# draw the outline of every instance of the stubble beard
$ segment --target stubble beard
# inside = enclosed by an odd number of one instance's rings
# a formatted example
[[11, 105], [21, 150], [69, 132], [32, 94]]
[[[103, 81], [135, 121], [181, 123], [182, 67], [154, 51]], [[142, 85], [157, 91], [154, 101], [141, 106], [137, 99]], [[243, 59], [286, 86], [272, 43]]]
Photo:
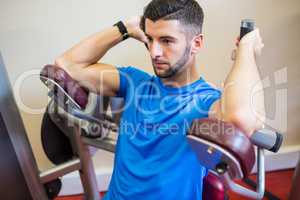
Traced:
[[168, 62], [169, 68], [164, 71], [163, 73], [159, 73], [156, 69], [153, 65], [154, 71], [156, 75], [157, 76], [161, 78], [170, 78], [174, 76], [183, 69], [183, 68], [186, 64], [189, 58], [190, 48], [192, 47], [188, 46], [187, 46], [182, 56], [181, 57], [175, 64], [171, 65]]

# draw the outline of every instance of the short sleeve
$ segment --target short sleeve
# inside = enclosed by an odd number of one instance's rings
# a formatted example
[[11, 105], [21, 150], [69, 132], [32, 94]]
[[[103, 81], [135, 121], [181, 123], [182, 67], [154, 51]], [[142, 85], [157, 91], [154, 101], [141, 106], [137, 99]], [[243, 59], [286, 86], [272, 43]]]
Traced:
[[197, 90], [199, 100], [198, 103], [200, 110], [199, 110], [203, 115], [208, 116], [208, 113], [213, 103], [219, 99], [220, 99], [222, 94], [220, 90], [216, 88], [211, 86], [211, 85], [204, 81], [198, 87], [198, 92]]
[[205, 111], [209, 111], [210, 109], [210, 108], [214, 102], [221, 98], [221, 91], [217, 89], [216, 89], [213, 88], [208, 91], [206, 91], [205, 95], [203, 95], [202, 101], [202, 105]]
[[119, 90], [117, 94], [117, 97], [124, 97], [124, 98], [131, 92], [135, 89], [137, 85], [139, 85], [142, 81], [146, 80], [151, 76], [145, 72], [134, 67], [129, 66], [127, 67], [121, 67], [117, 66], [117, 70], [119, 71], [119, 77], [120, 83]]

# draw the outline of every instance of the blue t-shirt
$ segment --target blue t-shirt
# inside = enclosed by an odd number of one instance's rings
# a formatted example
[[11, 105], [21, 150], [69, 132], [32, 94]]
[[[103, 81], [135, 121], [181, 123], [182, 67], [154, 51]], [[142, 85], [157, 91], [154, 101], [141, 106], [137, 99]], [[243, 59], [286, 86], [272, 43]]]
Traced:
[[117, 96], [124, 97], [125, 102], [124, 109], [120, 123], [119, 135], [116, 148], [113, 173], [108, 191], [105, 196], [105, 200], [202, 200], [202, 183], [207, 171], [205, 167], [201, 166], [195, 154], [191, 149], [186, 139], [186, 134], [190, 126], [193, 119], [208, 117], [208, 112], [210, 107], [214, 101], [220, 98], [221, 92], [211, 86], [201, 78], [195, 82], [179, 88], [175, 87], [165, 86], [157, 76], [152, 76], [140, 70], [133, 67], [119, 67], [120, 81], [120, 88]]

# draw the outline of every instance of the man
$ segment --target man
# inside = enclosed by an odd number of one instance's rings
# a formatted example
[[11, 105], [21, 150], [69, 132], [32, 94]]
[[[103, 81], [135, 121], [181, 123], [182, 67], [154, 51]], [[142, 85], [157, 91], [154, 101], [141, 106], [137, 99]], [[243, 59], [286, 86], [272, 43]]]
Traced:
[[[212, 117], [233, 123], [249, 135], [255, 130], [261, 128], [262, 122], [253, 114], [250, 99], [251, 90], [254, 84], [260, 80], [255, 58], [259, 53], [262, 45], [258, 30], [246, 35], [239, 43], [234, 64], [225, 82], [225, 89], [222, 95], [220, 91], [212, 87], [197, 73], [195, 56], [203, 45], [202, 25], [203, 21], [203, 10], [195, 0], [153, 0], [146, 6], [142, 19], [134, 17], [125, 22], [121, 22], [89, 37], [73, 47], [56, 59], [56, 65], [64, 69], [83, 86], [96, 93], [107, 96], [121, 96], [126, 100], [120, 124], [120, 130], [116, 150], [114, 169], [110, 185], [104, 200], [142, 199], [147, 200], [165, 199], [170, 200], [187, 200], [202, 199], [202, 181], [208, 171], [200, 164], [186, 140], [185, 135], [193, 119], [197, 118]], [[137, 68], [131, 67], [118, 67], [98, 62], [108, 50], [119, 43], [127, 37], [127, 32], [130, 37], [145, 43], [148, 49], [156, 76], [152, 76]], [[263, 104], [263, 96], [260, 95], [258, 103]]]

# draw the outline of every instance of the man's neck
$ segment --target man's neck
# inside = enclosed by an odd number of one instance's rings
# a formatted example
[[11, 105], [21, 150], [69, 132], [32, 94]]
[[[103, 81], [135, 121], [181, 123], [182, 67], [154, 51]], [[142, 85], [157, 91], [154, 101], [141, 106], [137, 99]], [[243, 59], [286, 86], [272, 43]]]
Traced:
[[194, 82], [199, 79], [199, 75], [196, 69], [195, 63], [191, 66], [185, 66], [185, 68], [182, 72], [178, 72], [177, 74], [172, 77], [168, 78], [161, 78], [161, 82], [162, 81], [164, 85], [172, 87], [178, 87], [176, 88], [182, 87], [189, 84]]

